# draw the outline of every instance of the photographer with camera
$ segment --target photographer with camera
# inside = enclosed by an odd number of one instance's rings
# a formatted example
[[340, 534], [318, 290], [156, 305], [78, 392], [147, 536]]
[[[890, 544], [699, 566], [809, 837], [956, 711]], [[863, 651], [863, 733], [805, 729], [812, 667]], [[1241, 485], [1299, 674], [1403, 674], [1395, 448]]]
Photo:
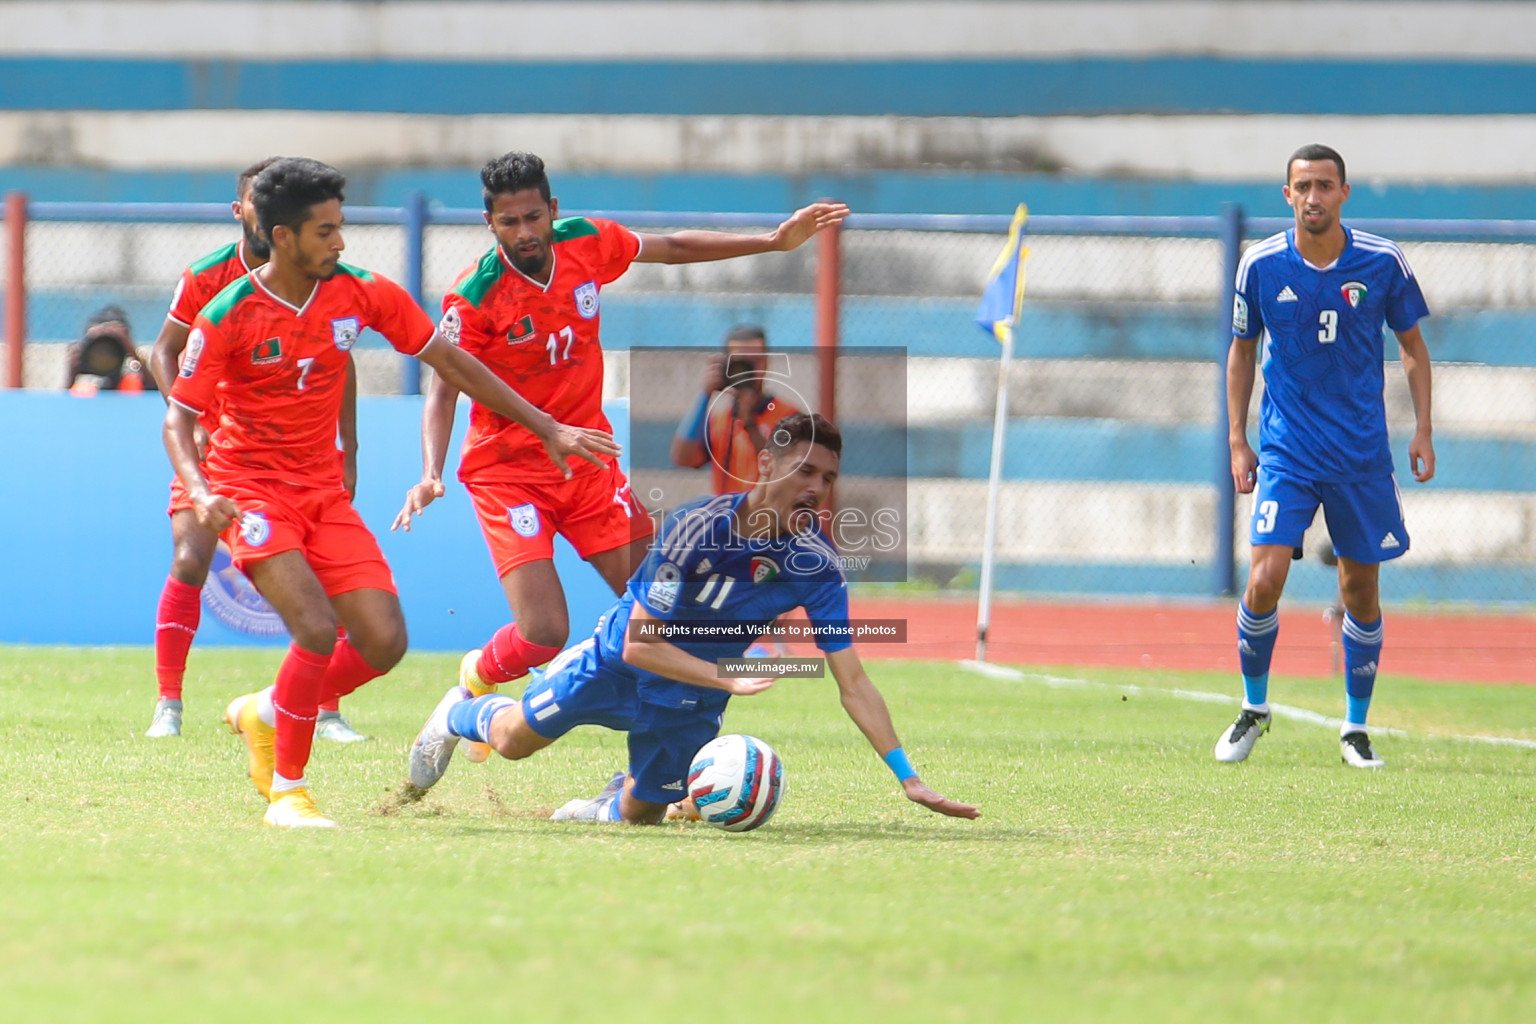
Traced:
[[680, 424], [671, 444], [670, 457], [674, 464], [691, 469], [711, 465], [713, 494], [750, 491], [756, 480], [757, 454], [766, 448], [772, 429], [781, 419], [802, 411], [785, 399], [771, 394], [767, 388], [767, 339], [762, 327], [745, 324], [736, 326], [726, 335], [724, 351], [710, 355], [705, 363], [702, 392]]
[[117, 305], [108, 305], [95, 313], [88, 319], [82, 339], [70, 348], [65, 388], [76, 397], [90, 397], [102, 391], [142, 392], [156, 389], [154, 378], [146, 369], [133, 343], [126, 313]]

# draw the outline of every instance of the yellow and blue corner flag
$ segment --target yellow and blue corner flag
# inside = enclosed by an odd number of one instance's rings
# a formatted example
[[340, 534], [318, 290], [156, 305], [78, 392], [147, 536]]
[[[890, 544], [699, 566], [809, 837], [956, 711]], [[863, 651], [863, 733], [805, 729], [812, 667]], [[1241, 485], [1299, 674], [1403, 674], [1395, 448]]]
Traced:
[[975, 319], [981, 328], [994, 336], [999, 343], [1007, 343], [1011, 338], [1022, 304], [1025, 288], [1024, 263], [1030, 252], [1022, 243], [1028, 212], [1026, 205], [1020, 203], [1014, 214], [1006, 245], [992, 268]]

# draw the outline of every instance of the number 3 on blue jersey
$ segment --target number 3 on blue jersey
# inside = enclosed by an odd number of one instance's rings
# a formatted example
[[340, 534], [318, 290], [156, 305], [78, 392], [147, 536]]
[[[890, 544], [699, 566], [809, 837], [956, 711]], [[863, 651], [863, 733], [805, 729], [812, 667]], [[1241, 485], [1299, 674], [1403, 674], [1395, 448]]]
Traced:
[[1325, 344], [1333, 343], [1336, 339], [1338, 320], [1338, 311], [1330, 309], [1324, 309], [1319, 312], [1319, 324], [1318, 339], [1320, 343]]
[[1275, 526], [1278, 512], [1278, 502], [1274, 500], [1266, 500], [1259, 503], [1254, 529], [1256, 533], [1266, 534], [1272, 532]]

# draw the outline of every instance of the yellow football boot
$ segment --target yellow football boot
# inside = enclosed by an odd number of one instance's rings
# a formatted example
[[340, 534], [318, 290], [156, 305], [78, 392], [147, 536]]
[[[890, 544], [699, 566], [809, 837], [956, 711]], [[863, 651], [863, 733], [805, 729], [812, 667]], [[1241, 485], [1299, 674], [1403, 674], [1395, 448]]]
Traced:
[[336, 828], [336, 823], [322, 814], [315, 805], [311, 796], [306, 788], [301, 787], [273, 795], [264, 817], [264, 824], [275, 827], [294, 828]]
[[[468, 690], [472, 698], [496, 692], [499, 684], [484, 682], [480, 677], [477, 670], [482, 651], [477, 648], [466, 653], [461, 660], [459, 671], [459, 684]], [[467, 760], [474, 763], [479, 763], [488, 759], [491, 753], [491, 748], [488, 744], [465, 739], [460, 742], [459, 749]]]
[[227, 707], [224, 721], [232, 732], [242, 737], [248, 752], [248, 776], [263, 797], [269, 798], [274, 771], [275, 755], [274, 747], [275, 728], [262, 722], [258, 714], [258, 694], [254, 693], [235, 698]]

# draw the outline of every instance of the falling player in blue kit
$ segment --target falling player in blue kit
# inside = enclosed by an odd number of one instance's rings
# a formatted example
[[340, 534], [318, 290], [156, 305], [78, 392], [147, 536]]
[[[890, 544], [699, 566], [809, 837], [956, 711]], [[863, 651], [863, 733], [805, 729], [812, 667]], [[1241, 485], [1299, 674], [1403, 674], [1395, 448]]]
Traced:
[[[1429, 313], [1414, 275], [1398, 246], [1385, 238], [1346, 228], [1339, 212], [1349, 193], [1343, 158], [1330, 147], [1314, 144], [1301, 148], [1288, 160], [1284, 196], [1295, 212], [1295, 228], [1256, 243], [1245, 252], [1238, 267], [1227, 378], [1232, 473], [1237, 492], [1254, 494], [1250, 534], [1252, 568], [1237, 618], [1244, 699], [1240, 714], [1216, 744], [1215, 757], [1224, 762], [1242, 762], [1271, 722], [1266, 686], [1278, 628], [1278, 606], [1290, 564], [1320, 503], [1335, 547], [1343, 605], [1347, 711], [1340, 735], [1344, 763], [1359, 768], [1381, 767], [1365, 727], [1383, 642], [1378, 582], [1380, 563], [1403, 555], [1410, 547], [1393, 470], [1383, 399], [1383, 323], [1396, 335], [1417, 421], [1407, 456], [1415, 480], [1426, 483], [1436, 471], [1431, 426], [1431, 365], [1417, 322]], [[1245, 436], [1259, 336], [1268, 332], [1259, 428], [1260, 450], [1256, 457]]]
[[[628, 733], [629, 765], [595, 798], [570, 801], [554, 817], [655, 824], [684, 793], [693, 754], [717, 734], [730, 696], [762, 693], [775, 681], [764, 677], [717, 678], [717, 660], [738, 659], [763, 629], [789, 610], [804, 607], [839, 688], [843, 707], [898, 778], [907, 798], [941, 814], [975, 819], [977, 809], [941, 797], [921, 781], [902, 749], [883, 699], [863, 669], [849, 636], [847, 589], [837, 555], [817, 524], [816, 512], [829, 495], [840, 464], [841, 437], [830, 421], [800, 413], [778, 423], [757, 463], [758, 479], [752, 490], [698, 499], [675, 509], [620, 599], [600, 620], [593, 636], [557, 656], [519, 699], [495, 694], [473, 698], [462, 686], [451, 687], [420, 732], [410, 754], [411, 799], [435, 784], [445, 772], [460, 738], [487, 743], [507, 759], [522, 759], [551, 744], [575, 726], [593, 724]], [[674, 629], [675, 641], [636, 638], [646, 630]], [[719, 639], [703, 638], [713, 628], [725, 634]]]

